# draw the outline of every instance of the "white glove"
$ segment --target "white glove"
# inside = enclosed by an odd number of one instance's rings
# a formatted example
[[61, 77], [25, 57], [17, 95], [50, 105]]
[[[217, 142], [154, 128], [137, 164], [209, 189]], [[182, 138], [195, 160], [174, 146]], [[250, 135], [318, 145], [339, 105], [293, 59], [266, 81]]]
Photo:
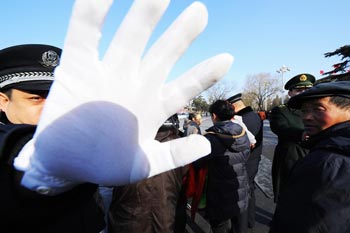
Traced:
[[207, 22], [207, 11], [203, 4], [196, 2], [186, 9], [151, 47], [145, 51], [146, 46], [153, 30], [169, 4], [169, 0], [136, 0], [122, 23], [102, 60], [101, 61], [98, 48], [103, 21], [112, 3], [112, 0], [77, 0], [74, 7], [59, 67], [55, 70], [55, 81], [51, 88], [34, 139], [34, 150], [30, 166], [21, 183], [32, 189], [36, 188], [30, 181], [46, 176], [71, 181], [75, 183], [90, 182], [108, 185], [120, 185], [140, 180], [189, 163], [210, 153], [210, 143], [203, 136], [195, 135], [164, 143], [160, 143], [154, 140], [157, 131], [164, 121], [194, 97], [212, 85], [227, 73], [234, 58], [228, 54], [222, 54], [201, 63], [174, 81], [164, 83], [174, 64], [186, 50], [194, 39], [203, 31]]

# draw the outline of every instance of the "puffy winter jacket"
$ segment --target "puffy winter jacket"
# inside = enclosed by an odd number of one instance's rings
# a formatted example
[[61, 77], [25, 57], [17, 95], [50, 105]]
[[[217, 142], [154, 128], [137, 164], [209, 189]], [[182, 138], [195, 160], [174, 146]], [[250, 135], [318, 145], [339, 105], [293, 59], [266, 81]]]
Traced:
[[195, 166], [208, 166], [208, 175], [206, 195], [206, 217], [210, 220], [225, 220], [235, 216], [238, 216], [242, 211], [247, 209], [248, 203], [249, 190], [248, 177], [246, 169], [246, 162], [249, 156], [250, 150], [250, 143], [248, 138], [241, 126], [230, 121], [216, 122], [215, 125], [207, 130], [206, 138], [211, 142], [211, 154], [197, 161]]

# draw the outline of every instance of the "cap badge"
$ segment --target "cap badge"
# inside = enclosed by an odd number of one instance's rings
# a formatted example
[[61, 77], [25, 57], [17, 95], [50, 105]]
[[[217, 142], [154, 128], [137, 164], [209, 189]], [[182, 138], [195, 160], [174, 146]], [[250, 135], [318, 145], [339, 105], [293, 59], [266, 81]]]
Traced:
[[299, 79], [299, 80], [303, 82], [307, 80], [307, 76], [305, 75], [301, 75]]
[[54, 51], [53, 50], [49, 50], [49, 51], [43, 53], [42, 56], [42, 62], [40, 62], [43, 66], [48, 67], [56, 67], [59, 63], [59, 58], [58, 54]]

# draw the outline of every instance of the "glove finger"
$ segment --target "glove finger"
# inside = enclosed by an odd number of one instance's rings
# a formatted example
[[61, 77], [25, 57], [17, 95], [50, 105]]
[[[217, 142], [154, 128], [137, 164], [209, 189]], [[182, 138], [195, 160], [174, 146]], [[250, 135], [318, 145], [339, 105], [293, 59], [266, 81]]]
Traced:
[[196, 37], [203, 31], [207, 24], [208, 13], [205, 6], [201, 3], [195, 2], [186, 9], [183, 12], [173, 23], [153, 46], [147, 52], [142, 62], [141, 72], [142, 76], [139, 78], [147, 78], [147, 85], [153, 85], [159, 83], [164, 82], [174, 64], [182, 55], [187, 49]]
[[[187, 137], [177, 139], [162, 143], [155, 141], [150, 142], [146, 146], [142, 147], [147, 155], [150, 166], [150, 172], [149, 177], [156, 175], [161, 173], [190, 163], [204, 156], [209, 154], [211, 150], [210, 142], [206, 138], [201, 135], [196, 135], [194, 134]], [[135, 177], [133, 175], [131, 181], [134, 181]]]
[[169, 115], [176, 111], [188, 103], [192, 99], [208, 88], [213, 85], [223, 77], [229, 70], [233, 62], [233, 57], [229, 54], [223, 53], [225, 54], [220, 54], [202, 62], [191, 69], [184, 74], [182, 76], [167, 84], [166, 85], [163, 90], [163, 99], [164, 103], [167, 103], [167, 110]]
[[101, 28], [105, 17], [113, 1], [111, 0], [100, 1], [96, 0], [77, 0], [74, 6], [66, 37], [61, 61], [61, 65], [64, 65], [68, 70], [71, 66], [76, 71], [77, 60], [82, 63], [84, 59], [98, 59], [98, 46], [101, 35]]
[[150, 37], [155, 27], [167, 8], [170, 0], [136, 0], [127, 14], [112, 41], [103, 59], [106, 64], [108, 64], [113, 71], [118, 73], [120, 77], [133, 77], [137, 75], [130, 75], [131, 72], [137, 73], [140, 61], [145, 48]]

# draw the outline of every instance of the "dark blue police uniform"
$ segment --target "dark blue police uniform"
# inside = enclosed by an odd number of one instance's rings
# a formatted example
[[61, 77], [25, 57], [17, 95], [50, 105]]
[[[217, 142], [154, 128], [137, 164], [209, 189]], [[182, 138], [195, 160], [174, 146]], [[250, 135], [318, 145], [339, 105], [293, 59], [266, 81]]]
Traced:
[[[62, 194], [54, 196], [46, 196], [27, 189], [21, 186], [21, 180], [23, 173], [15, 169], [14, 165], [14, 161], [23, 147], [32, 137], [37, 126], [20, 124], [11, 124], [8, 120], [5, 114], [1, 111], [0, 134], [0, 185], [1, 189], [0, 196], [0, 232], [22, 233], [26, 232], [45, 233], [99, 233], [105, 226], [103, 213], [97, 201], [97, 185], [93, 184], [82, 184]], [[5, 93], [9, 90], [16, 89], [27, 92], [38, 91], [48, 92], [54, 78], [53, 72], [59, 61], [61, 50], [53, 46], [34, 44], [28, 45], [20, 45], [0, 50], [0, 92]]]

